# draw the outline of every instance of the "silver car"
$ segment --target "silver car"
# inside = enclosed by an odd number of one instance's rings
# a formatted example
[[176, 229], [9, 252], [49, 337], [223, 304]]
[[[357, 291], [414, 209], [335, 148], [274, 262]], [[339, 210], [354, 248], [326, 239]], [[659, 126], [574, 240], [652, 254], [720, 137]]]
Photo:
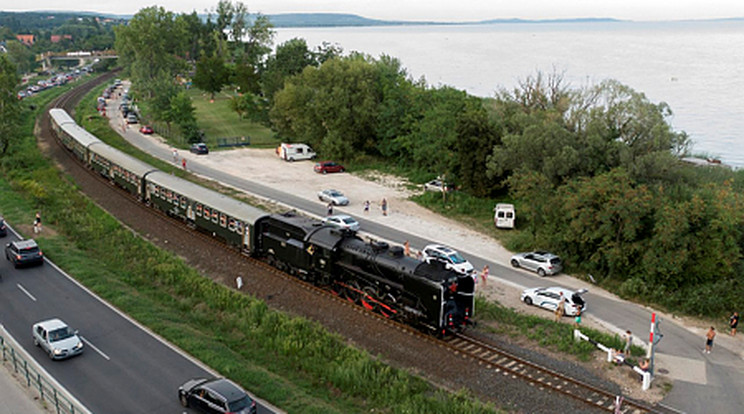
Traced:
[[332, 203], [332, 204], [338, 206], [345, 206], [349, 204], [348, 198], [342, 193], [334, 189], [326, 189], [318, 192], [318, 197], [320, 201]]
[[32, 328], [32, 334], [35, 345], [42, 348], [49, 356], [52, 359], [62, 359], [74, 356], [82, 353], [84, 349], [84, 345], [77, 332], [72, 330], [66, 323], [59, 319], [52, 319], [35, 323]]
[[524, 268], [538, 273], [541, 277], [558, 274], [562, 271], [562, 262], [559, 256], [553, 254], [545, 251], [535, 251], [533, 252], [519, 253], [512, 256], [511, 261], [511, 265], [516, 268]]
[[564, 303], [564, 314], [568, 316], [575, 316], [578, 310], [586, 311], [586, 303], [581, 296], [588, 291], [585, 289], [581, 289], [574, 291], [559, 287], [551, 287], [547, 288], [541, 287], [524, 290], [521, 295], [521, 300], [528, 305], [534, 305], [548, 310], [555, 311], [559, 304], [562, 298], [565, 298]]
[[352, 217], [348, 215], [334, 215], [323, 218], [322, 222], [325, 224], [331, 225], [341, 229], [351, 230], [354, 231], [358, 231], [360, 227], [359, 222]]

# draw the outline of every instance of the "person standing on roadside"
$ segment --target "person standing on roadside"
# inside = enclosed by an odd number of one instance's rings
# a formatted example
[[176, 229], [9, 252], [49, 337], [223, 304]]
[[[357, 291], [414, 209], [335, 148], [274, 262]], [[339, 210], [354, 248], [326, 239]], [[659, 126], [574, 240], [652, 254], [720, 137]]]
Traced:
[[626, 357], [630, 356], [632, 341], [632, 334], [630, 330], [626, 330], [626, 334], [624, 338], [625, 340], [624, 353]]
[[729, 324], [731, 329], [730, 334], [730, 335], [735, 337], [738, 324], [739, 318], [738, 312], [734, 312], [732, 316], [730, 317]]
[[575, 316], [575, 320], [574, 322], [575, 328], [579, 329], [581, 322], [581, 309], [577, 309]]
[[186, 162], [187, 164], [186, 158], [182, 158], [182, 166], [185, 171], [186, 169]]
[[713, 341], [716, 335], [715, 329], [712, 325], [706, 334], [706, 343], [705, 348], [702, 353], [705, 353], [710, 354], [713, 345]]
[[383, 198], [381, 202], [381, 208], [383, 215], [383, 216], [387, 216], [388, 204], [386, 198]]
[[176, 163], [178, 162], [178, 153], [177, 149], [174, 148], [172, 154], [173, 158], [173, 162]]
[[486, 286], [490, 271], [488, 264], [487, 266], [486, 264], [480, 274], [480, 277], [483, 283], [483, 286]]
[[364, 210], [363, 210], [365, 214], [367, 214], [369, 213], [370, 205], [370, 201], [368, 200], [367, 199], [364, 203]]
[[565, 309], [565, 298], [562, 292], [560, 294], [560, 299], [558, 304], [555, 310], [555, 322], [560, 322], [560, 319], [563, 317]]
[[35, 217], [33, 225], [34, 233], [41, 233], [42, 229], [42, 224], [41, 219], [40, 212], [37, 211]]
[[407, 239], [404, 244], [404, 251], [406, 257], [410, 256], [410, 243]]
[[327, 206], [327, 215], [329, 216], [333, 215], [333, 203], [331, 202], [329, 202]]

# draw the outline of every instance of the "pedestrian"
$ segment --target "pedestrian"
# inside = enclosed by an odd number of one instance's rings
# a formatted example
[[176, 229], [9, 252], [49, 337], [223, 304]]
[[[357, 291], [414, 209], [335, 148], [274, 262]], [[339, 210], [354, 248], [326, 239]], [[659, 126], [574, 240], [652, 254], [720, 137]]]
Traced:
[[730, 335], [735, 337], [738, 324], [739, 318], [738, 312], [734, 312], [732, 316], [730, 317], [729, 324], [731, 329], [730, 334]]
[[367, 214], [369, 213], [370, 205], [370, 201], [368, 200], [367, 199], [364, 203], [364, 213]]
[[421, 251], [419, 251], [421, 250], [417, 251], [416, 256], [417, 260], [422, 261], [423, 259], [423, 255]]
[[388, 203], [387, 202], [386, 198], [383, 198], [381, 202], [381, 211], [382, 209], [383, 216], [387, 216]]
[[40, 212], [37, 211], [35, 217], [34, 221], [33, 226], [34, 233], [41, 233], [42, 229], [42, 226]]
[[173, 160], [174, 163], [177, 163], [178, 161], [178, 153], [177, 149], [174, 148], [172, 152]]
[[648, 358], [644, 358], [639, 365], [639, 368], [644, 371], [646, 372], [648, 371], [650, 366], [650, 362]]
[[632, 334], [630, 330], [626, 330], [626, 334], [624, 338], [625, 340], [624, 353], [626, 357], [630, 356], [630, 352], [632, 343]]
[[715, 329], [712, 325], [706, 335], [706, 343], [705, 348], [702, 353], [705, 353], [710, 354], [713, 345], [713, 341], [716, 335]]
[[483, 286], [486, 286], [490, 271], [488, 264], [487, 266], [486, 264], [480, 274], [480, 277], [483, 283]]
[[186, 158], [182, 158], [182, 166], [185, 171], [186, 169]]
[[576, 313], [575, 314], [575, 319], [574, 324], [577, 329], [580, 327], [581, 321], [581, 309], [577, 309]]
[[333, 203], [331, 202], [329, 202], [327, 206], [327, 215], [329, 216], [333, 215]]
[[555, 310], [555, 322], [560, 322], [560, 319], [563, 317], [565, 309], [565, 298], [562, 291], [561, 291], [560, 295], [560, 299], [558, 304]]
[[404, 244], [404, 251], [406, 257], [410, 256], [410, 244], [408, 240], [406, 240]]

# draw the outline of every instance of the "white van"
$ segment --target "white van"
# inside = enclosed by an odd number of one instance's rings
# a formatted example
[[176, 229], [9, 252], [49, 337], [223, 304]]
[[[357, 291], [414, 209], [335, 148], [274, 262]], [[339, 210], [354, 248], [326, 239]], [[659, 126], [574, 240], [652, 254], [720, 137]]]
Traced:
[[277, 149], [277, 153], [281, 159], [292, 162], [296, 160], [307, 160], [316, 158], [317, 155], [308, 145], [299, 143], [291, 144], [286, 143], [282, 143]]
[[500, 203], [495, 205], [494, 212], [494, 223], [497, 228], [513, 229], [515, 222], [515, 210], [513, 204]]

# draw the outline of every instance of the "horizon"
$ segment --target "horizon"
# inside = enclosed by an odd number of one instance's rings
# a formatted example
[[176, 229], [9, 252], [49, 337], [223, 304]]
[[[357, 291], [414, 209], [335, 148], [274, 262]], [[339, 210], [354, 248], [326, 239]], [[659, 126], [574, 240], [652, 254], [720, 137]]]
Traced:
[[[310, 4], [305, 0], [259, 0], [250, 2], [244, 1], [251, 14], [276, 14], [309, 13], [349, 14], [373, 20], [444, 23], [470, 23], [488, 20], [553, 20], [610, 19], [637, 22], [734, 19], [744, 18], [744, 3], [736, 0], [712, 0], [703, 5], [694, 0], [621, 0], [607, 0], [603, 2], [590, 2], [586, 0], [524, 0], [518, 3], [496, 0], [467, 0], [456, 4], [443, 0], [408, 0], [404, 2], [393, 0], [361, 1], [357, 0], [318, 0]], [[3, 8], [7, 12], [31, 12], [86, 13], [125, 16], [133, 15], [143, 8], [153, 6], [149, 1], [136, 0], [125, 3], [113, 0], [102, 0], [86, 5], [80, 5], [78, 10], [60, 9], [58, 0], [38, 0], [33, 3], [33, 9], [27, 7]], [[154, 5], [175, 13], [192, 13], [205, 14], [213, 11], [217, 5], [218, 0], [162, 0]]]

